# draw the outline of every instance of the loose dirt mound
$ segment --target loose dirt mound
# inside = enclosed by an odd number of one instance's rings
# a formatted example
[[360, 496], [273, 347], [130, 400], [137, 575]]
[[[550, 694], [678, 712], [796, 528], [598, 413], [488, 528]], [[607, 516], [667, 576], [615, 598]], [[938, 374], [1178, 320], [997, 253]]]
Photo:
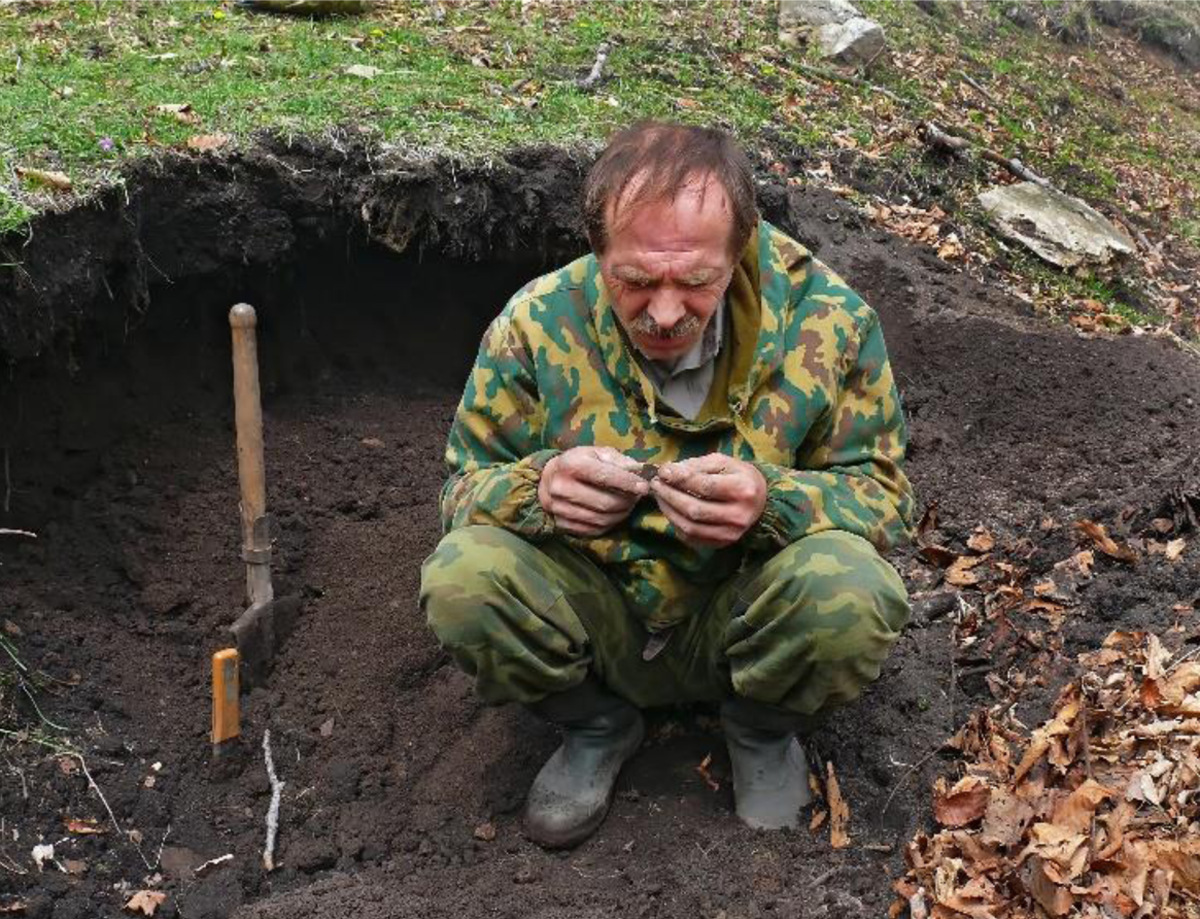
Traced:
[[[521, 259], [519, 240], [478, 249], [482, 262], [453, 257], [464, 245], [397, 256], [354, 232], [347, 204], [296, 210], [294, 188], [222, 177], [191, 185], [176, 219], [206, 216], [199, 260], [236, 249], [242, 233], [249, 268], [197, 262], [180, 246], [174, 288], [147, 280], [150, 309], [136, 333], [116, 345], [113, 314], [74, 337], [85, 371], [76, 383], [55, 363], [30, 364], [6, 392], [12, 526], [31, 525], [41, 538], [3, 546], [0, 607], [29, 666], [67, 682], [41, 694], [42, 711], [81, 738], [87, 764], [123, 829], [136, 829], [170, 896], [156, 916], [883, 916], [901, 867], [900, 849], [929, 819], [928, 784], [944, 764], [934, 753], [975, 706], [991, 700], [986, 677], [1028, 659], [1035, 649], [997, 642], [994, 660], [953, 664], [943, 601], [924, 599], [879, 684], [837, 716], [810, 745], [821, 768], [831, 762], [850, 806], [852, 845], [832, 851], [827, 829], [755, 836], [732, 818], [727, 759], [708, 711], [659, 712], [602, 831], [577, 851], [542, 853], [519, 835], [519, 807], [554, 733], [518, 708], [484, 709], [426, 631], [415, 604], [420, 563], [438, 539], [441, 448], [471, 351], [483, 324], [509, 292], [578, 242], [570, 224], [556, 224], [540, 256]], [[763, 204], [880, 310], [913, 432], [910, 472], [923, 505], [937, 501], [943, 541], [956, 548], [982, 522], [1036, 574], [1074, 551], [1066, 523], [1108, 507], [1106, 521], [1130, 499], [1143, 517], [1179, 485], [1179, 462], [1198, 442], [1200, 365], [1166, 343], [1145, 336], [1087, 340], [1022, 315], [1022, 307], [951, 272], [927, 251], [861, 226], [838, 197], [770, 184]], [[208, 745], [207, 661], [242, 602], [224, 316], [232, 300], [252, 300], [263, 317], [269, 496], [278, 521], [280, 593], [299, 592], [305, 612], [268, 686], [246, 699], [243, 748], [215, 764]], [[31, 744], [8, 745], [0, 874], [25, 903], [25, 915], [114, 915], [151, 874], [131, 841], [117, 838], [99, 801], [75, 769]], [[1162, 631], [1200, 585], [1200, 553], [1193, 540], [1182, 558], [1145, 557], [1136, 566], [1101, 559], [1080, 605], [1060, 629], [1025, 624], [1053, 647], [1094, 644], [1115, 622]], [[266, 876], [259, 865], [269, 788], [261, 759], [262, 730], [271, 727], [275, 762], [285, 783], [278, 859], [283, 868]], [[250, 200], [273, 202], [271, 232], [281, 242], [261, 259], [253, 255], [255, 228], [233, 219]], [[437, 224], [433, 212], [398, 197], [389, 211], [419, 228], [454, 227], [461, 239], [497, 243], [492, 230], [470, 237], [462, 222]], [[564, 177], [541, 160], [514, 167], [503, 198]], [[85, 872], [37, 874], [28, 852], [40, 838]], [[894, 559], [922, 598], [938, 575], [906, 550]], [[1032, 711], [1053, 697], [1054, 673], [1021, 704]], [[93, 817], [107, 835], [77, 835], [63, 821]], [[199, 862], [232, 852], [234, 860], [197, 878]], [[149, 184], [140, 194], [143, 212], [167, 207]], [[695, 768], [711, 752], [714, 792]]]

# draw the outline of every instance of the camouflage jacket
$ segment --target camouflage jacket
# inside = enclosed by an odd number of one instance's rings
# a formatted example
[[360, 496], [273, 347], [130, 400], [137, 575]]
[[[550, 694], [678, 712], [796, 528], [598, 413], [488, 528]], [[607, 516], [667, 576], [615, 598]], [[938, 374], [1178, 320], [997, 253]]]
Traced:
[[732, 351], [714, 409], [689, 422], [663, 407], [632, 355], [612, 309], [595, 257], [588, 255], [523, 287], [489, 326], [456, 414], [445, 455], [451, 473], [440, 498], [444, 529], [480, 524], [502, 527], [535, 541], [554, 536], [553, 524], [536, 497], [541, 468], [557, 453], [577, 445], [609, 445], [640, 461], [662, 463], [718, 451], [756, 463], [768, 485], [765, 511], [740, 544], [718, 550], [682, 544], [652, 498], [641, 500], [625, 523], [597, 539], [566, 538], [606, 571], [632, 610], [652, 630], [666, 628], [703, 609], [715, 586], [736, 573], [746, 561], [771, 553], [809, 534], [834, 528], [860, 534], [882, 551], [909, 536], [913, 497], [901, 466], [908, 436], [876, 313], [804, 247], [763, 221], [743, 253], [728, 294], [732, 310], [755, 318], [723, 346]]

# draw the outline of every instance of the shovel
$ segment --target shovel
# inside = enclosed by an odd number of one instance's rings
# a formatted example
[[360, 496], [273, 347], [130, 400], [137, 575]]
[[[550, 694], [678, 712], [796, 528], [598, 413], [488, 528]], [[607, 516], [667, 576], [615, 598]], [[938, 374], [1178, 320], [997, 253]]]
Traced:
[[249, 304], [236, 304], [230, 311], [238, 468], [241, 500], [242, 558], [246, 565], [248, 607], [231, 627], [239, 654], [244, 682], [250, 686], [262, 685], [270, 671], [276, 651], [294, 627], [299, 611], [299, 597], [294, 596], [276, 600], [272, 586], [270, 517], [267, 513], [261, 403], [256, 342], [256, 312]]

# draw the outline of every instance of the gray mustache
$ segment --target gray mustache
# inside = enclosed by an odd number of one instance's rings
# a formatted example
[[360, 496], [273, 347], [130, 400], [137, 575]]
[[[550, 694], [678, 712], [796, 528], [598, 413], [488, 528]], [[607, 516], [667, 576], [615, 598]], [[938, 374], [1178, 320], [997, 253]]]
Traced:
[[628, 328], [630, 332], [642, 335], [664, 339], [675, 339], [689, 337], [697, 333], [703, 329], [704, 323], [700, 318], [690, 313], [669, 329], [664, 329], [653, 319], [647, 311], [643, 311], [628, 323]]

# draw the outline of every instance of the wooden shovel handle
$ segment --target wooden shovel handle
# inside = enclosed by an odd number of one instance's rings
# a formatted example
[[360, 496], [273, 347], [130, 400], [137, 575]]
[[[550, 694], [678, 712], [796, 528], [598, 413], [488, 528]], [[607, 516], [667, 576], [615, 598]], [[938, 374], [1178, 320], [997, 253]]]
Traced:
[[256, 314], [253, 307], [245, 303], [233, 306], [229, 315], [232, 337], [232, 353], [238, 470], [241, 493], [241, 508], [243, 540], [246, 547], [253, 548], [254, 521], [266, 514], [265, 474], [261, 404], [256, 341]]
[[247, 564], [247, 591], [251, 604], [270, 602], [273, 596], [270, 580], [270, 557], [271, 541], [266, 508], [265, 473], [262, 418], [256, 339], [256, 312], [249, 304], [236, 304], [230, 312], [238, 468], [241, 497], [241, 513], [243, 544], [243, 558]]

